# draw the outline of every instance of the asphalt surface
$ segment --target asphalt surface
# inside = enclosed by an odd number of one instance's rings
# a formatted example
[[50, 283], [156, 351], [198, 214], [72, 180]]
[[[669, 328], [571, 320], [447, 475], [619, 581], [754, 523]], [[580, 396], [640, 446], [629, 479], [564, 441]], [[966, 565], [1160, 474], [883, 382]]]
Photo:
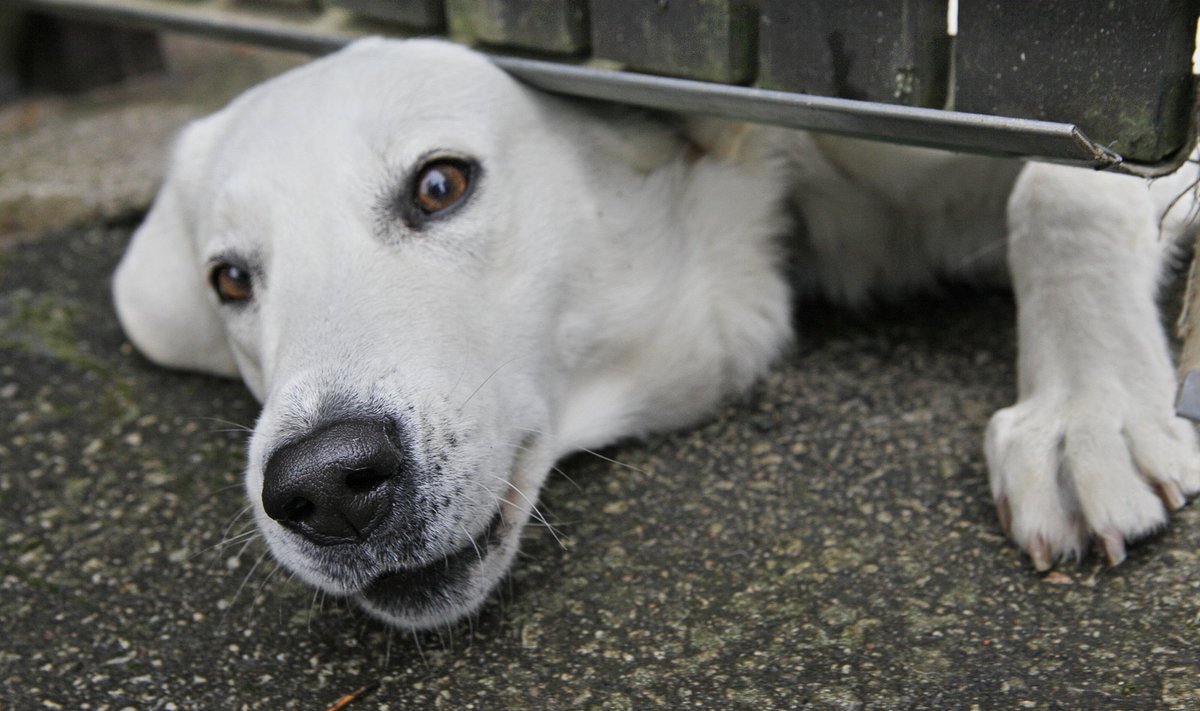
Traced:
[[[257, 405], [239, 383], [159, 370], [132, 351], [119, 330], [108, 299], [108, 278], [145, 200], [140, 190], [113, 206], [84, 210], [63, 225], [30, 217], [0, 237], [0, 708], [135, 709], [323, 709], [362, 686], [372, 687], [350, 703], [352, 709], [913, 709], [1200, 709], [1200, 506], [1184, 509], [1167, 532], [1134, 548], [1120, 568], [1106, 569], [1095, 555], [1043, 578], [1000, 536], [987, 490], [981, 443], [987, 416], [1013, 398], [1014, 312], [1007, 294], [953, 291], [856, 316], [819, 303], [806, 305], [798, 320], [802, 338], [790, 355], [746, 399], [730, 403], [703, 426], [569, 459], [544, 491], [542, 505], [555, 529], [530, 528], [512, 575], [475, 619], [439, 633], [392, 632], [341, 601], [322, 598], [275, 566], [249, 530], [239, 470]], [[0, 148], [14, 155], [46, 124], [0, 132]], [[37, 184], [39, 171], [0, 173], [0, 191]], [[57, 126], [76, 126], [79, 119], [68, 107]], [[21, 205], [43, 210], [32, 190]]]

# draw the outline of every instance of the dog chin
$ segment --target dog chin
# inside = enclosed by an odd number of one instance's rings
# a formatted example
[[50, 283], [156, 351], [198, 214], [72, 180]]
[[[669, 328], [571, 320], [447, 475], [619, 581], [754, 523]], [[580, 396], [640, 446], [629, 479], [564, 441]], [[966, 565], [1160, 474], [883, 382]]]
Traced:
[[432, 562], [418, 567], [385, 572], [360, 589], [352, 598], [366, 611], [387, 624], [414, 630], [428, 629], [456, 622], [476, 611], [508, 571], [519, 546], [520, 535], [531, 514], [537, 494], [555, 456], [542, 438], [534, 436], [524, 440], [510, 471], [508, 490], [499, 500], [499, 506], [486, 528], [459, 548]]
[[519, 546], [520, 535], [531, 514], [537, 494], [556, 456], [543, 438], [532, 436], [524, 440], [510, 471], [507, 492], [500, 498], [498, 508], [486, 528], [459, 548], [432, 562], [418, 567], [385, 572], [358, 590], [353, 599], [370, 614], [390, 625], [415, 630], [428, 629], [456, 622], [478, 610], [509, 569]]
[[507, 570], [517, 547], [519, 528], [507, 519], [501, 509], [497, 510], [486, 529], [459, 548], [440, 558], [418, 567], [389, 570], [375, 577], [353, 596], [354, 600], [372, 615], [391, 625], [412, 629], [426, 629], [455, 622], [478, 609]]

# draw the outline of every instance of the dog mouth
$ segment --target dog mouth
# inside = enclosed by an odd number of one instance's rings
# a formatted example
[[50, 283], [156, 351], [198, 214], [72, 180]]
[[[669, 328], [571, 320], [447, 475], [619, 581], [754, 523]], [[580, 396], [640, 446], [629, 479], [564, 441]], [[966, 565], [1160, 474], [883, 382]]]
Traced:
[[[385, 624], [418, 631], [453, 622], [479, 609], [498, 581], [507, 573], [519, 544], [519, 539], [540, 486], [552, 463], [552, 454], [538, 435], [530, 435], [516, 448], [502, 480], [503, 488], [483, 496], [453, 489], [448, 483], [433, 495], [419, 490], [392, 492], [393, 503], [400, 502], [369, 539], [331, 546], [310, 545], [280, 527], [277, 520], [261, 520], [276, 557], [313, 586], [345, 597]], [[481, 499], [492, 501], [471, 511], [469, 506], [454, 506], [449, 510], [439, 510], [461, 493], [467, 503]], [[459, 480], [470, 480], [471, 472], [455, 474]], [[456, 528], [462, 535], [451, 538], [448, 534]], [[426, 509], [424, 505], [433, 502], [442, 506]]]
[[389, 570], [377, 576], [359, 591], [359, 595], [373, 606], [387, 610], [402, 610], [408, 613], [431, 611], [463, 603], [468, 594], [473, 571], [487, 560], [490, 552], [502, 542], [510, 526], [498, 508], [489, 523], [482, 532], [472, 537], [460, 547], [428, 563], [415, 567]]

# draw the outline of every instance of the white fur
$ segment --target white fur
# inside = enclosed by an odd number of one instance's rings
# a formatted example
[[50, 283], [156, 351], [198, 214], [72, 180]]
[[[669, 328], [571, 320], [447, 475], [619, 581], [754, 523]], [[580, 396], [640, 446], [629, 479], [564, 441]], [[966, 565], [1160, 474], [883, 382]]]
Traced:
[[[508, 568], [540, 486], [554, 460], [573, 450], [692, 422], [758, 378], [790, 338], [790, 291], [781, 274], [778, 238], [789, 231], [789, 198], [808, 224], [797, 289], [822, 291], [852, 303], [921, 287], [938, 275], [993, 281], [1004, 277], [1005, 235], [1020, 308], [1020, 396], [992, 421], [987, 445], [994, 494], [1011, 506], [1014, 539], [1027, 550], [1048, 544], [1053, 557], [1076, 554], [1091, 535], [1134, 537], [1165, 523], [1166, 511], [1146, 482], [1170, 480], [1189, 494], [1200, 489], [1195, 433], [1171, 414], [1174, 377], [1154, 305], [1155, 284], [1168, 243], [1158, 237], [1158, 218], [1179, 179], [1155, 185], [1088, 172], [704, 121], [693, 122], [686, 137], [673, 125], [634, 114], [588, 109], [528, 90], [468, 50], [438, 42], [368, 40], [267, 83], [187, 130], [177, 148], [166, 185], [115, 276], [116, 307], [129, 336], [145, 354], [164, 365], [240, 375], [265, 406], [251, 441], [246, 484], [260, 527], [276, 557], [314, 586], [350, 596], [382, 571], [433, 562], [478, 535], [498, 507], [509, 524], [502, 543], [476, 565], [458, 600], [434, 610], [410, 611], [362, 603], [388, 622], [419, 628], [454, 619], [476, 608]], [[374, 550], [351, 564], [314, 549], [267, 517], [260, 503], [264, 461], [282, 440], [306, 432], [331, 399], [400, 417], [418, 436], [417, 461], [445, 455], [448, 467], [428, 493], [462, 492], [439, 517], [427, 549], [406, 557]], [[480, 160], [483, 177], [463, 208], [417, 232], [381, 218], [378, 206], [429, 151], [450, 151]], [[205, 280], [210, 259], [235, 252], [260, 266], [254, 304], [240, 309], [219, 305]]]

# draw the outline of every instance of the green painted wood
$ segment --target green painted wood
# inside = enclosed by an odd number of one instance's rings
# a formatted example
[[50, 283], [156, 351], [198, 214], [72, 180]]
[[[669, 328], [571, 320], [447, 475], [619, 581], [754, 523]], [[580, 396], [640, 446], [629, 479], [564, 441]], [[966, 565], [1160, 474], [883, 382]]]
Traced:
[[1007, 0], [964, 0], [960, 7], [956, 59], [955, 105], [956, 110], [1075, 123], [1094, 141], [1130, 159], [1156, 162], [1181, 149], [1187, 141], [1193, 98], [1191, 64], [1199, 3], [1195, 0], [1131, 0], [1081, 3], [1077, 0], [1040, 0], [1036, 3]]
[[343, 7], [362, 17], [396, 23], [412, 29], [436, 30], [444, 27], [444, 10], [442, 0], [326, 0], [327, 5]]
[[947, 0], [851, 0], [823, 2], [799, 2], [795, 0], [762, 0], [760, 23], [760, 85], [769, 88], [826, 96], [936, 108], [943, 107], [947, 95], [950, 43], [947, 33]]
[[319, 9], [319, 4], [318, 0], [236, 0], [239, 4], [251, 7], [255, 6], [266, 7], [273, 7], [314, 11]]
[[588, 48], [586, 0], [446, 0], [447, 22], [452, 35], [486, 44], [554, 53], [580, 53]]
[[629, 68], [668, 75], [728, 83], [744, 83], [753, 79], [755, 67], [755, 14], [752, 5], [745, 0], [591, 0], [592, 52], [599, 58], [618, 62]]

